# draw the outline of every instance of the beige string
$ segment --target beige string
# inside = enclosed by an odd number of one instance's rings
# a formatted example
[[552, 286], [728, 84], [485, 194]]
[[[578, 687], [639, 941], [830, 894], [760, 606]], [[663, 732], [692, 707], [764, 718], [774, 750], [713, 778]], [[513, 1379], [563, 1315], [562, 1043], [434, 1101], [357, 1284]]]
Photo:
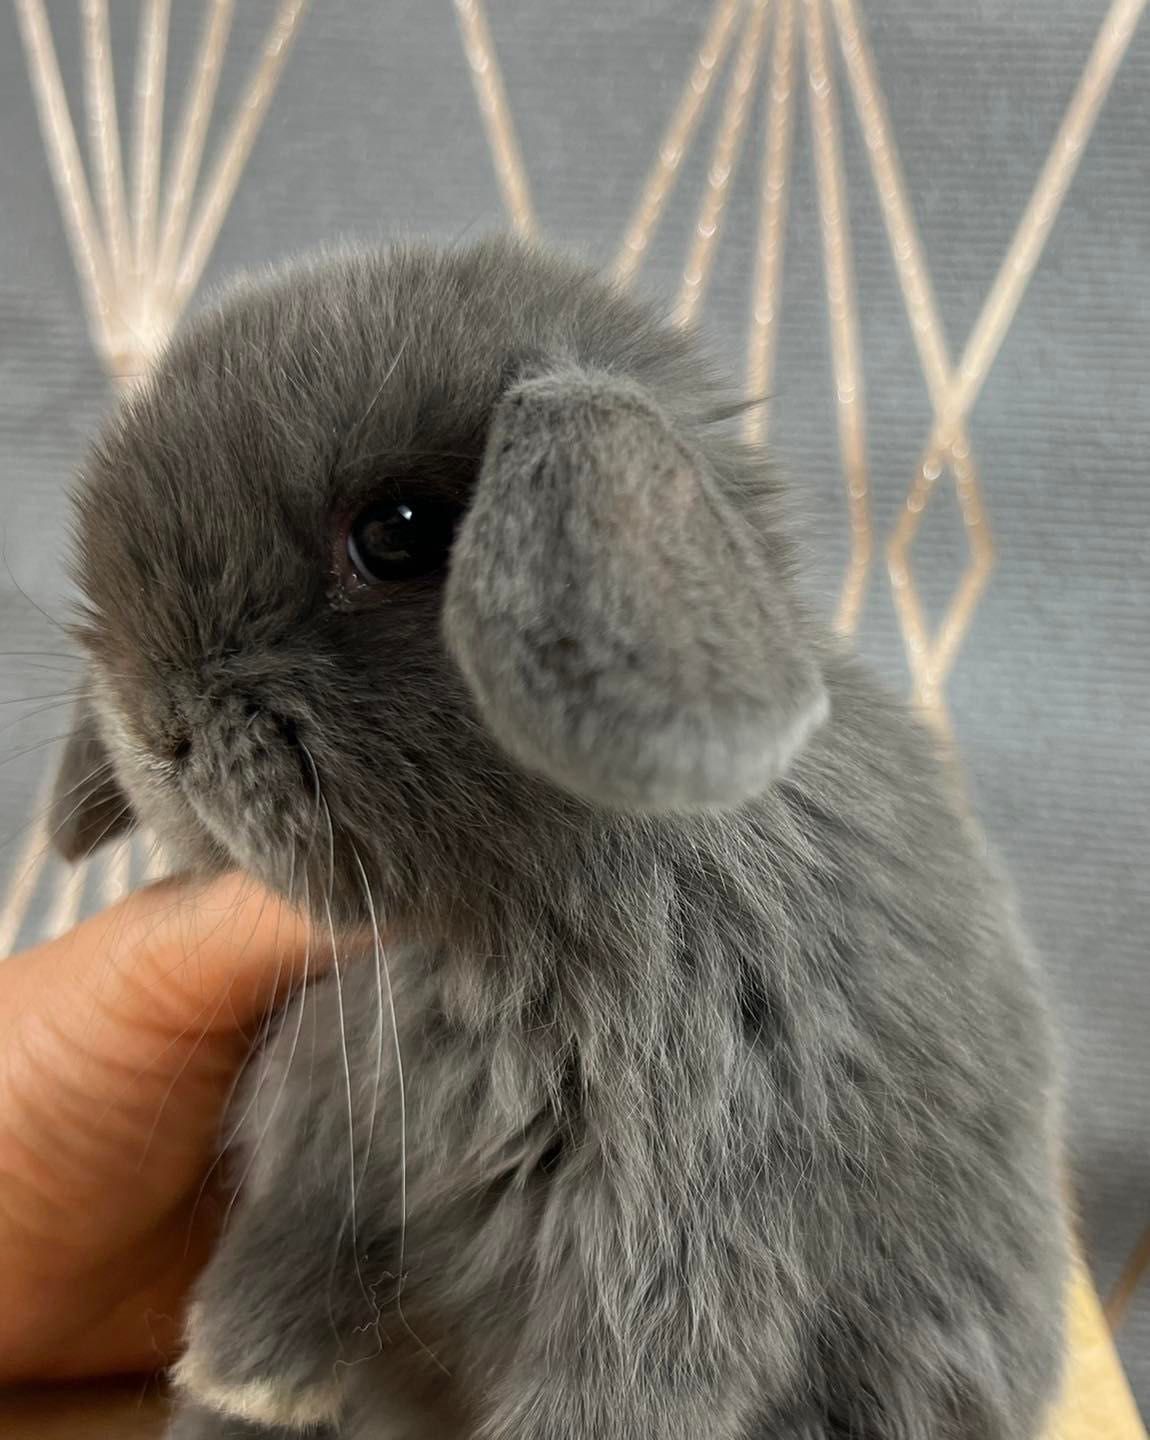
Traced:
[[[994, 554], [980, 485], [965, 422], [1011, 322], [1067, 190], [1093, 124], [1147, 0], [1116, 0], [1103, 22], [1091, 54], [1031, 198], [969, 340], [957, 373], [952, 372], [921, 244], [910, 208], [874, 63], [859, 23], [854, 0], [832, 0], [848, 69], [904, 297], [935, 413], [933, 429], [888, 548], [889, 575], [918, 701], [941, 728], [948, 724], [941, 691], [964, 639], [993, 564]], [[931, 493], [946, 463], [953, 474], [971, 558], [933, 639], [910, 567], [909, 552]]]
[[825, 269], [840, 447], [847, 492], [850, 529], [850, 557], [834, 624], [841, 634], [855, 630], [862, 607], [872, 552], [872, 532], [869, 502], [869, 474], [866, 450], [866, 428], [856, 302], [835, 92], [828, 60], [822, 0], [804, 0], [808, 80]]
[[121, 293], [127, 277], [130, 249], [127, 207], [122, 166], [109, 29], [107, 0], [82, 0], [81, 6], [85, 32], [84, 54], [91, 165], [95, 174], [107, 245], [107, 253], [115, 284]]
[[200, 211], [178, 269], [169, 302], [175, 314], [181, 313], [197, 283], [217, 238], [247, 160], [271, 100], [308, 0], [281, 0], [258, 62], [251, 76], [212, 174], [206, 185]]
[[[940, 731], [948, 732], [949, 723], [940, 691], [993, 565], [993, 551], [965, 426], [957, 421], [951, 433], [954, 449], [928, 444], [915, 476], [899, 522], [888, 545], [888, 571], [914, 685], [914, 697]], [[858, 21], [854, 0], [832, 0], [849, 78], [866, 143], [910, 324], [936, 416], [945, 405], [953, 382], [951, 364], [920, 239], [911, 210], [875, 66]], [[945, 462], [952, 465], [968, 538], [970, 559], [936, 641], [931, 640], [926, 614], [913, 584], [908, 552], [927, 502]]]
[[170, 858], [160, 841], [154, 835], [148, 834], [141, 839], [145, 854], [144, 864], [145, 876], [148, 881], [152, 882], [165, 878], [171, 871]]
[[86, 860], [67, 868], [63, 871], [44, 921], [41, 938], [45, 940], [54, 939], [75, 925], [79, 918], [92, 863]]
[[873, 60], [859, 25], [854, 0], [831, 0], [850, 81], [886, 223], [914, 337], [933, 401], [940, 406], [951, 385], [951, 366], [931, 284], [893, 141], [884, 99]]
[[1106, 1302], [1105, 1309], [1106, 1320], [1112, 1331], [1117, 1331], [1125, 1320], [1138, 1288], [1150, 1267], [1150, 1225], [1143, 1231], [1130, 1254]]
[[198, 52], [192, 71], [176, 143], [174, 165], [165, 202], [154, 281], [156, 290], [166, 294], [173, 288], [180, 261], [180, 256], [202, 159], [205, 142], [233, 17], [234, 0], [211, 0], [205, 19]]
[[481, 0], [454, 0], [466, 58], [472, 74], [480, 111], [506, 209], [516, 229], [522, 234], [532, 235], [537, 229], [525, 168], [515, 131], [496, 53]]
[[776, 352], [793, 132], [795, 27], [794, 0], [779, 0], [768, 102], [767, 136], [762, 171], [759, 228], [747, 360], [747, 396], [756, 403], [744, 416], [744, 436], [751, 443], [765, 444], [768, 425], [768, 407], [766, 401], [772, 383]]
[[55, 780], [54, 770], [49, 769], [42, 780], [33, 804], [32, 818], [27, 828], [23, 844], [14, 862], [10, 880], [0, 910], [0, 960], [8, 956], [16, 944], [49, 854], [49, 808]]
[[752, 0], [740, 50], [727, 92], [714, 145], [705, 188], [675, 309], [675, 319], [680, 324], [688, 324], [693, 320], [702, 301], [712, 267], [723, 215], [730, 193], [750, 112], [755, 81], [765, 40], [768, 0]]
[[101, 887], [101, 902], [105, 905], [111, 905], [116, 903], [127, 895], [131, 889], [132, 855], [131, 840], [126, 838], [115, 842], [108, 846], [103, 857], [103, 879]]
[[111, 354], [117, 345], [116, 327], [118, 318], [113, 312], [114, 283], [103, 242], [100, 237], [54, 47], [42, 0], [16, 0], [16, 9], [49, 164], [86, 305], [93, 341], [102, 356]]
[[637, 206], [628, 225], [613, 268], [614, 277], [622, 286], [629, 283], [640, 265], [674, 186], [683, 156], [691, 142], [714, 77], [728, 49], [740, 0], [715, 0], [701, 46], [686, 85], [664, 133], [656, 161], [648, 175]]
[[1148, 0], [1114, 0], [1101, 26], [1089, 58], [1029, 202], [959, 363], [956, 383], [944, 413], [943, 430], [958, 416], [967, 414], [978, 395], [1016, 311], [1080, 161], [1096, 119]]
[[135, 82], [132, 175], [134, 292], [138, 300], [155, 263], [156, 233], [162, 159], [164, 90], [169, 22], [169, 0], [144, 0], [141, 9]]
[[[133, 383], [168, 337], [210, 254], [302, 18], [306, 0], [282, 0], [194, 215], [196, 184], [234, 10], [234, 0], [210, 0], [177, 143], [174, 168], [163, 206], [162, 236], [157, 237], [163, 141], [163, 98], [171, 0], [142, 0], [135, 80], [131, 207], [126, 197], [110, 44], [107, 0], [80, 0], [89, 151], [98, 189], [103, 230], [98, 223], [42, 0], [17, 0], [17, 10], [47, 154], [86, 302], [94, 343], [109, 373], [119, 385]], [[49, 772], [43, 783], [29, 832], [0, 905], [0, 956], [7, 954], [18, 939], [49, 857], [48, 809], [54, 776]], [[90, 867], [85, 864], [59, 873], [45, 919], [46, 933], [57, 933], [73, 922], [83, 901]], [[125, 844], [106, 859], [100, 891], [106, 900], [123, 893], [131, 882], [131, 851]], [[148, 859], [149, 874], [166, 873], [166, 861], [158, 849]]]

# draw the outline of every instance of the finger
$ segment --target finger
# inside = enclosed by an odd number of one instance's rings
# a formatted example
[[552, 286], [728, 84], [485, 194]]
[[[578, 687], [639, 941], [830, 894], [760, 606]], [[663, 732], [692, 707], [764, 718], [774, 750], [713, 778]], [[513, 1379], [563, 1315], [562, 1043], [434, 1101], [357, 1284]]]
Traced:
[[324, 927], [315, 928], [304, 915], [242, 875], [232, 874], [208, 883], [181, 881], [160, 884], [143, 893], [132, 948], [136, 982], [157, 997], [177, 998], [178, 1018], [201, 1015], [204, 1031], [243, 1027], [262, 1018], [304, 979], [326, 971], [334, 957], [330, 932]]
[[52, 999], [57, 1027], [70, 1011], [90, 1018], [94, 1004], [104, 1017], [118, 1017], [183, 1036], [243, 1030], [280, 1000], [307, 974], [316, 975], [331, 963], [332, 947], [324, 932], [314, 933], [305, 917], [242, 875], [229, 875], [210, 882], [175, 879], [151, 886], [85, 921], [58, 940], [12, 957], [0, 971], [0, 986], [11, 995], [14, 988]]

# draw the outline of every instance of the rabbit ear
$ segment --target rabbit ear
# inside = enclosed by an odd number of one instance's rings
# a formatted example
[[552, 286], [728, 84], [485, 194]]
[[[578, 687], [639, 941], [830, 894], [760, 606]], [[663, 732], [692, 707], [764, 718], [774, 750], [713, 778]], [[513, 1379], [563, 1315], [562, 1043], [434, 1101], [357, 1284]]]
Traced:
[[456, 538], [443, 616], [447, 642], [497, 740], [521, 763], [593, 802], [619, 808], [652, 811], [733, 806], [762, 791], [779, 774], [828, 710], [823, 682], [785, 587], [760, 538], [642, 390], [612, 378], [567, 372], [524, 381], [508, 392], [496, 411], [474, 500]]
[[75, 861], [87, 856], [108, 840], [133, 828], [136, 816], [116, 779], [89, 700], [85, 697], [78, 702], [72, 733], [67, 743], [56, 780], [50, 808], [51, 839], [58, 852], [68, 861]]

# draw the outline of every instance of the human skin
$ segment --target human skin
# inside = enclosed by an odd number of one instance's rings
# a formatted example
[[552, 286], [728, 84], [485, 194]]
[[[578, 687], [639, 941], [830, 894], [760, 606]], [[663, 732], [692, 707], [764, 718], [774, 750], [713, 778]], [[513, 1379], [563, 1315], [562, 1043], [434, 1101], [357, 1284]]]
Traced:
[[0, 1383], [86, 1377], [154, 1369], [174, 1358], [187, 1289], [207, 1257], [225, 1209], [216, 1171], [222, 1114], [260, 1023], [297, 983], [330, 964], [330, 950], [300, 916], [241, 876], [230, 875], [210, 882], [175, 880], [151, 886], [54, 939], [0, 963]]

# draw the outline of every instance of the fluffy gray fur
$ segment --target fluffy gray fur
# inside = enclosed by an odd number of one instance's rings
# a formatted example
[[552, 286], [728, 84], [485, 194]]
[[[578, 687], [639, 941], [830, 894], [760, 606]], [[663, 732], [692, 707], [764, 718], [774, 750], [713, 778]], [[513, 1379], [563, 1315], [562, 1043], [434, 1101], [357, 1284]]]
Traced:
[[[194, 869], [241, 866], [342, 930], [377, 924], [395, 943], [357, 948], [286, 1008], [254, 1058], [231, 1125], [239, 1196], [189, 1321], [178, 1440], [258, 1435], [246, 1422], [330, 1426], [328, 1436], [505, 1440], [1016, 1440], [1037, 1436], [1059, 1375], [1064, 1244], [1049, 1036], [1035, 971], [985, 843], [957, 811], [931, 741], [802, 610], [773, 472], [724, 422], [730, 398], [686, 335], [581, 267], [504, 240], [457, 249], [409, 248], [324, 258], [240, 287], [189, 325], [96, 445], [79, 490], [79, 567], [91, 664], [81, 739], [97, 814], [63, 794], [57, 819], [65, 853], [84, 851], [117, 822], [116, 796]], [[457, 494], [466, 509], [445, 574], [353, 591], [341, 579], [340, 519], [397, 479]]]

